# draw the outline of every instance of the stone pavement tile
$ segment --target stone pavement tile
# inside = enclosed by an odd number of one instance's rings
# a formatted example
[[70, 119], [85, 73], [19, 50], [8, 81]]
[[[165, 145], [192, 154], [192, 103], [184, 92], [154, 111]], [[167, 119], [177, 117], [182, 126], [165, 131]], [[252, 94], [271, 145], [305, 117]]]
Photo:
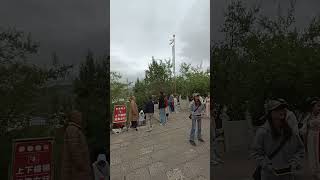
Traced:
[[205, 176], [199, 175], [193, 178], [190, 179], [192, 180], [208, 180], [211, 178], [206, 178]]
[[166, 166], [163, 162], [159, 161], [157, 162], [156, 162], [148, 166], [149, 171], [152, 178], [153, 180], [153, 177], [157, 177], [163, 175], [165, 175], [166, 170], [167, 170]]
[[162, 161], [164, 161], [173, 155], [176, 155], [177, 154], [177, 150], [176, 152], [173, 148], [169, 148], [165, 149], [152, 153], [151, 156], [153, 160], [153, 162]]
[[197, 173], [199, 177], [200, 175], [202, 176], [206, 178], [206, 179], [210, 179], [210, 156], [209, 154], [207, 155], [202, 155], [196, 158], [191, 161], [190, 161], [194, 166], [199, 168]]
[[144, 168], [137, 169], [130, 173], [125, 176], [126, 180], [150, 180], [148, 179], [152, 180], [151, 179], [148, 169], [144, 167]]
[[132, 143], [127, 141], [122, 143], [121, 144], [121, 148], [126, 148]]
[[110, 147], [110, 151], [113, 151], [118, 149], [121, 148], [121, 143], [117, 143], [119, 144], [111, 144]]
[[202, 171], [201, 167], [196, 164], [197, 163], [192, 162], [188, 162], [184, 164], [183, 164], [181, 169], [182, 169], [183, 174], [187, 177], [190, 178], [194, 178], [200, 175], [206, 176], [202, 174], [201, 173], [201, 169]]
[[197, 154], [201, 154], [199, 155], [204, 154], [208, 154], [209, 156], [210, 152], [210, 147], [209, 149], [208, 145], [206, 145], [210, 143], [204, 142], [207, 143], [207, 144], [201, 143], [198, 143], [196, 148], [195, 149], [197, 152]]
[[154, 150], [154, 146], [152, 145], [153, 146], [145, 147], [141, 148], [140, 151], [139, 156], [149, 154], [153, 152]]
[[152, 175], [151, 180], [168, 180], [168, 178], [166, 174], [165, 175], [165, 171], [164, 173], [156, 175], [157, 176], [153, 176]]
[[168, 144], [161, 143], [157, 143], [159, 144], [156, 144], [153, 146], [154, 152], [160, 151], [161, 150], [166, 149], [170, 147]]
[[172, 169], [166, 172], [166, 173], [168, 180], [186, 180], [187, 178], [183, 173], [181, 169], [177, 168], [173, 169]]
[[117, 165], [123, 162], [122, 161], [121, 155], [116, 154], [112, 153], [111, 152], [110, 163], [111, 166]]
[[[121, 155], [124, 162], [125, 161], [130, 161], [136, 159], [138, 156], [139, 158], [140, 149], [138, 149], [134, 148], [136, 149], [129, 148], [124, 149], [127, 150]], [[111, 157], [112, 159], [112, 156]]]
[[122, 180], [123, 178], [122, 166], [120, 165], [114, 165], [110, 166], [110, 176], [112, 180], [115, 179], [119, 179], [119, 180], [121, 179]]
[[189, 160], [181, 157], [182, 156], [176, 155], [172, 155], [174, 156], [169, 157], [163, 161], [167, 163], [167, 167], [171, 169], [177, 168], [178, 167], [182, 164], [186, 163]]
[[150, 156], [143, 156], [141, 157], [140, 157], [136, 159], [134, 159], [130, 161], [128, 161], [124, 163], [122, 163], [122, 169], [124, 174], [127, 174], [137, 169], [148, 166], [149, 165], [152, 163], [152, 160]]
[[181, 153], [181, 157], [182, 157], [187, 160], [190, 160], [196, 158], [198, 155], [199, 157], [199, 155], [195, 149], [193, 148], [189, 148], [191, 149], [185, 149], [185, 151]]

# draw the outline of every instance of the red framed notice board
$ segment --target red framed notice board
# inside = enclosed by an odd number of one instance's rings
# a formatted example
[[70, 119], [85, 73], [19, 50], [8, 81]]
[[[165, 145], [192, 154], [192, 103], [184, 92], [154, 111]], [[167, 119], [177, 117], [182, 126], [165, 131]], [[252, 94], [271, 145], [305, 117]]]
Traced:
[[13, 144], [12, 161], [13, 162], [12, 167], [12, 180], [53, 180], [53, 176], [54, 172], [53, 167], [53, 145], [54, 139], [49, 137], [50, 138], [40, 138], [24, 139], [20, 139], [14, 140]]
[[115, 105], [114, 108], [114, 112], [113, 123], [125, 123], [127, 120], [127, 112], [126, 105]]

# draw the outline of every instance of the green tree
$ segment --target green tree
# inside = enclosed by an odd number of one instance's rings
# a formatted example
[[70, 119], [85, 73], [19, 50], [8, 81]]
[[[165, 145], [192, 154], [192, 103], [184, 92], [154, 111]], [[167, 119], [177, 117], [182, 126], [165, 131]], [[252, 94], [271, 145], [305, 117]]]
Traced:
[[92, 161], [95, 157], [94, 156], [97, 151], [105, 151], [109, 139], [107, 135], [109, 131], [109, 127], [106, 125], [110, 122], [110, 116], [108, 115], [110, 112], [110, 102], [108, 101], [109, 95], [108, 89], [110, 81], [110, 73], [109, 69], [110, 65], [110, 60], [109, 56], [105, 56], [101, 58], [95, 58], [92, 52], [89, 50], [86, 57], [85, 61], [81, 64], [78, 78], [75, 79], [74, 84], [74, 91], [76, 95], [76, 102], [78, 110], [83, 113], [83, 125], [86, 130], [86, 135], [88, 138], [88, 143], [91, 148]]
[[263, 111], [263, 104], [265, 100], [269, 98], [280, 97], [287, 99], [290, 104], [297, 105], [304, 101], [305, 97], [316, 95], [320, 89], [315, 80], [320, 77], [320, 73], [316, 69], [320, 67], [319, 54], [319, 42], [317, 38], [320, 34], [320, 24], [319, 18], [315, 18], [303, 32], [295, 26], [294, 5], [291, 1], [291, 6], [286, 15], [282, 15], [275, 19], [271, 19], [260, 13], [259, 8], [247, 8], [239, 1], [234, 1], [229, 6], [225, 15], [225, 22], [221, 30], [225, 35], [224, 41], [216, 42], [212, 48], [213, 68], [213, 74], [214, 99], [221, 104], [228, 104], [231, 108], [233, 119], [242, 119], [244, 110], [243, 108], [246, 101], [249, 101], [250, 109], [256, 119]]
[[39, 44], [33, 41], [30, 34], [27, 35], [23, 32], [17, 31], [14, 29], [1, 29], [0, 34], [0, 91], [1, 95], [0, 108], [0, 120], [1, 118], [0, 127], [0, 133], [6, 133], [8, 128], [14, 128], [18, 126], [25, 127], [28, 125], [29, 116], [33, 116], [39, 103], [36, 99], [43, 94], [48, 82], [64, 77], [72, 66], [66, 65], [62, 65], [46, 68], [40, 67], [30, 63], [26, 60], [38, 52]]

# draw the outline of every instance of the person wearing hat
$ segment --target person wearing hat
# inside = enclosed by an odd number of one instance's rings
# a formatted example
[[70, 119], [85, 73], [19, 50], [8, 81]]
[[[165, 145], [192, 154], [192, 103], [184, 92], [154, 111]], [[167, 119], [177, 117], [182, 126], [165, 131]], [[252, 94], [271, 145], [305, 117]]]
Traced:
[[320, 133], [320, 99], [317, 97], [309, 99], [310, 109], [310, 113], [306, 120], [306, 123], [305, 123], [303, 128], [305, 133], [304, 136], [306, 141], [308, 157], [309, 166], [310, 166], [312, 173], [314, 179], [320, 179], [320, 147], [319, 149], [320, 143], [320, 137], [319, 139]]
[[69, 180], [73, 179], [78, 180], [90, 180], [92, 177], [90, 165], [90, 160], [89, 149], [86, 137], [83, 131], [82, 124], [82, 113], [75, 110], [69, 114], [69, 120], [64, 135], [64, 139], [62, 156], [61, 177], [62, 180]]
[[190, 108], [191, 113], [190, 117], [192, 121], [192, 126], [190, 134], [190, 139], [189, 141], [191, 145], [196, 146], [195, 139], [194, 141], [195, 137], [196, 125], [197, 127], [197, 135], [198, 139], [200, 142], [204, 142], [203, 138], [202, 140], [201, 128], [202, 114], [205, 108], [201, 101], [200, 100], [200, 95], [196, 93], [195, 95], [194, 93], [194, 100], [191, 105]]
[[96, 161], [92, 164], [94, 175], [94, 179], [97, 180], [105, 180], [109, 179], [109, 165], [107, 161], [106, 160], [106, 156], [103, 154], [99, 154]]
[[[262, 180], [288, 180], [296, 177], [296, 172], [302, 169], [302, 166], [305, 154], [303, 142], [302, 141], [298, 134], [294, 134], [288, 124], [286, 120], [286, 112], [287, 104], [276, 100], [271, 100], [267, 103], [266, 110], [267, 110], [266, 121], [264, 125], [258, 128], [251, 147], [250, 149], [252, 158], [257, 162], [258, 167], [261, 167], [260, 174], [258, 174]], [[285, 169], [285, 168], [289, 169], [291, 173], [286, 174], [282, 175], [276, 175], [276, 170]], [[274, 157], [270, 157], [272, 153]], [[273, 153], [277, 150], [278, 149], [277, 153]]]

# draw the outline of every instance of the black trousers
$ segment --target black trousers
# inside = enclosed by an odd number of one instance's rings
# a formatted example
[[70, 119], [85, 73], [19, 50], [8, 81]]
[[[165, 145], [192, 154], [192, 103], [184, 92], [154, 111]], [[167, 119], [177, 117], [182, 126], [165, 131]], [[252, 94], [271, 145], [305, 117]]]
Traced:
[[136, 122], [138, 121], [131, 121], [131, 128], [137, 128], [138, 123]]

